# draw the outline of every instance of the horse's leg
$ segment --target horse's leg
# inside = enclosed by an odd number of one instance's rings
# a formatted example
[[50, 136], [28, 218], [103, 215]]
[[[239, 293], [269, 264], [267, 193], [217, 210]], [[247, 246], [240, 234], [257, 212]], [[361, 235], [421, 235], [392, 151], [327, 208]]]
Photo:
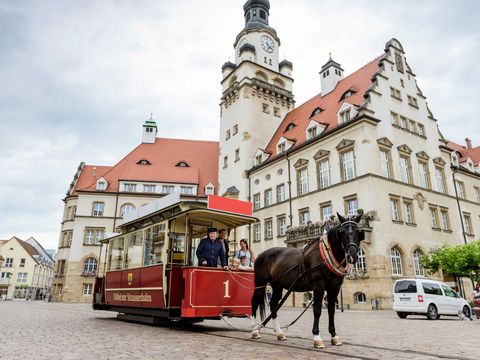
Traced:
[[255, 289], [251, 300], [252, 310], [251, 325], [252, 323], [252, 333], [251, 338], [254, 339], [260, 339], [260, 329], [259, 329], [257, 324], [256, 323], [256, 314], [259, 307], [260, 305], [261, 307], [260, 301], [264, 302], [264, 291], [261, 290], [263, 289]]
[[320, 335], [319, 328], [319, 320], [321, 315], [323, 299], [324, 295], [324, 290], [323, 289], [319, 290], [314, 290], [313, 294], [314, 298], [313, 308], [314, 316], [314, 322], [312, 332], [314, 336], [314, 347], [321, 349], [325, 348], [324, 343]]
[[285, 335], [281, 329], [277, 315], [276, 308], [282, 297], [283, 289], [280, 287], [273, 287], [272, 296], [270, 302], [270, 308], [272, 315], [272, 321], [276, 335], [277, 335], [277, 340], [281, 341], [285, 341], [286, 340], [286, 336]]
[[330, 333], [332, 337], [331, 341], [332, 345], [340, 346], [342, 343], [339, 337], [336, 335], [334, 319], [335, 313], [336, 299], [337, 299], [340, 288], [336, 288], [338, 289], [331, 289], [327, 291], [328, 310], [329, 318], [329, 333]]

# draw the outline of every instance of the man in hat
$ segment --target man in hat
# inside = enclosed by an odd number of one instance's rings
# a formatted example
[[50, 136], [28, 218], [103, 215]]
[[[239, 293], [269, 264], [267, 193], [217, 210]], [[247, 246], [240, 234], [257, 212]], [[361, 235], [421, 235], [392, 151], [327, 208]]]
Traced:
[[203, 238], [200, 242], [196, 251], [196, 255], [198, 259], [199, 266], [217, 267], [218, 259], [220, 259], [221, 265], [224, 269], [228, 269], [226, 259], [224, 247], [222, 243], [217, 239], [217, 228], [209, 228], [207, 231], [207, 237]]

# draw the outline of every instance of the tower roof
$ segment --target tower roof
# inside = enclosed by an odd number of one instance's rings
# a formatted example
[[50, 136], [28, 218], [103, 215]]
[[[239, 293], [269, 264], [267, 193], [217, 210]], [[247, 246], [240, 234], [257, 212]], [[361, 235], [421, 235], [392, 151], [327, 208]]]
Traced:
[[275, 35], [277, 35], [276, 30], [269, 26], [269, 16], [270, 4], [268, 0], [248, 0], [244, 5], [245, 27], [243, 31], [254, 29], [265, 29], [271, 32]]
[[331, 55], [330, 53], [329, 60], [322, 66], [321, 71], [322, 72], [328, 68], [330, 67], [334, 67], [338, 69], [343, 71], [340, 64], [336, 62], [332, 59]]
[[249, 0], [244, 4], [244, 6], [243, 8], [246, 13], [250, 8], [257, 6], [263, 7], [264, 8], [268, 11], [270, 9], [270, 5], [269, 0]]

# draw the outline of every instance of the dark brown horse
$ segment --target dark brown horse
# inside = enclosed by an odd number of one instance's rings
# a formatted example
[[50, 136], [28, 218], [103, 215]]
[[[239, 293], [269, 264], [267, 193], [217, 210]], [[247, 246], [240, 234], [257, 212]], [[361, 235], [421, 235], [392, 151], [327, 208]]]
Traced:
[[263, 321], [265, 314], [265, 289], [267, 284], [271, 285], [273, 291], [270, 303], [271, 316], [278, 340], [287, 340], [277, 320], [276, 308], [282, 298], [283, 289], [299, 292], [313, 291], [314, 297], [314, 322], [313, 326], [314, 344], [315, 348], [324, 348], [325, 346], [319, 334], [319, 322], [325, 290], [327, 294], [329, 321], [329, 331], [332, 337], [331, 341], [333, 345], [341, 345], [341, 341], [336, 334], [334, 319], [336, 301], [346, 273], [345, 268], [348, 264], [353, 265], [357, 261], [360, 242], [365, 238], [364, 231], [359, 228], [358, 224], [361, 214], [350, 220], [344, 218], [337, 213], [340, 223], [329, 230], [326, 235], [309, 243], [303, 248], [289, 248], [279, 247], [268, 249], [258, 256], [255, 262], [255, 289], [252, 299], [252, 324], [253, 328], [252, 339], [260, 338], [259, 330], [255, 319], [258, 308]]

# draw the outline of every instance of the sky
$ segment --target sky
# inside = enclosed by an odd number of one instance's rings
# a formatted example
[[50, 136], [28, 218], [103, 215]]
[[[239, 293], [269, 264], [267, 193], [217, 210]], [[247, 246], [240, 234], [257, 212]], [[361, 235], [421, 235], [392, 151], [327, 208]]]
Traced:
[[[57, 248], [65, 194], [80, 162], [98, 165], [113, 165], [141, 142], [142, 125], [152, 112], [158, 126], [160, 137], [218, 140], [221, 67], [225, 61], [234, 59], [233, 41], [244, 25], [243, 8], [244, 0], [66, 0], [22, 1], [0, 0], [0, 239], [36, 237], [46, 248]], [[385, 43], [394, 36], [402, 43], [409, 63], [444, 136], [463, 145], [466, 136], [473, 140], [474, 147], [480, 145], [480, 126], [475, 114], [479, 113], [480, 68], [477, 64], [480, 53], [480, 2], [473, 0], [341, 0], [271, 0], [270, 25], [276, 29], [281, 41], [280, 56], [294, 62], [294, 90], [297, 106], [320, 92], [319, 71], [331, 52], [333, 59], [341, 64], [347, 75], [383, 53]]]

